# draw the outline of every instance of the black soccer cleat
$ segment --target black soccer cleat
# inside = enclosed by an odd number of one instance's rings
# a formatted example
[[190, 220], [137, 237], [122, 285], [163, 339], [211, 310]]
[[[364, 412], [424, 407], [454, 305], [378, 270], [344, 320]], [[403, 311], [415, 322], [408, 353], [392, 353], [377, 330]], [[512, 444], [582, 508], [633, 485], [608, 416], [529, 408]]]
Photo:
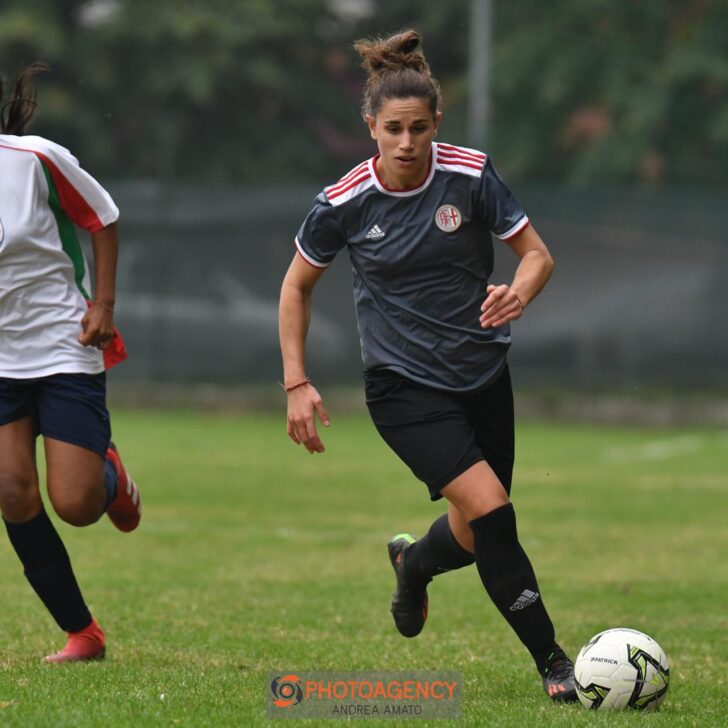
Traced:
[[543, 672], [542, 679], [544, 689], [548, 696], [555, 702], [571, 703], [577, 701], [574, 671], [574, 664], [558, 646], [548, 658], [548, 662]]
[[427, 617], [428, 601], [426, 585], [416, 587], [407, 584], [405, 578], [404, 563], [405, 551], [416, 539], [409, 534], [403, 533], [395, 536], [389, 541], [387, 546], [390, 559], [396, 578], [396, 588], [391, 600], [391, 610], [397, 630], [405, 637], [415, 637], [422, 631]]

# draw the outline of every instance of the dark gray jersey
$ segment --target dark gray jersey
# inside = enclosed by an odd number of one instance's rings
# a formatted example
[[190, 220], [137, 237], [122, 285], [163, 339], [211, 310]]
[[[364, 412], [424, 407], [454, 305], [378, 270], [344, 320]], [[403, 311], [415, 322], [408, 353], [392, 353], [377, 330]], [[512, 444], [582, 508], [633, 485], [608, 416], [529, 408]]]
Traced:
[[296, 245], [304, 260], [317, 267], [327, 267], [341, 248], [347, 245], [353, 270], [355, 306], [363, 361], [366, 369], [387, 368], [428, 386], [454, 391], [468, 391], [484, 386], [502, 370], [510, 340], [509, 325], [483, 330], [479, 323], [480, 309], [493, 268], [492, 233], [505, 241], [529, 225], [527, 216], [494, 169], [488, 157], [479, 151], [433, 142], [431, 166], [424, 184], [410, 191], [387, 190], [376, 173], [376, 157], [363, 162], [335, 184], [323, 190], [297, 234]]

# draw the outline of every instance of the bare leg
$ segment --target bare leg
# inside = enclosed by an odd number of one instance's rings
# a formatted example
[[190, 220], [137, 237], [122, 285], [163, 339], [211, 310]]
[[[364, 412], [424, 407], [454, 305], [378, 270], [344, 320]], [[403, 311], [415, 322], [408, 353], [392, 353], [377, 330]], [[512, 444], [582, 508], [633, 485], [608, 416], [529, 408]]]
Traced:
[[96, 522], [104, 512], [107, 498], [106, 490], [104, 486], [104, 458], [91, 450], [47, 437], [44, 440], [47, 466], [48, 493], [55, 511], [61, 519], [74, 526], [85, 526]]
[[[473, 533], [467, 518], [452, 501], [448, 508], [448, 513], [435, 520], [427, 534], [408, 547], [405, 562], [405, 573], [409, 586], [416, 591], [422, 591], [433, 577], [438, 574], [462, 568], [473, 563], [474, 546]], [[475, 464], [441, 491], [443, 495], [452, 494], [456, 497], [469, 488], [474, 491], [469, 500], [471, 512], [479, 506], [483, 509], [491, 506], [496, 507], [508, 503], [508, 497], [492, 469], [483, 461]], [[483, 490], [483, 481], [488, 483], [494, 494], [482, 503], [479, 498]]]
[[35, 452], [35, 424], [32, 418], [28, 417], [0, 427], [0, 511], [7, 522], [20, 523], [27, 521], [39, 513], [42, 507], [39, 489]]
[[442, 489], [440, 492], [459, 513], [460, 519], [456, 525], [462, 531], [461, 523], [465, 522], [469, 524], [472, 520], [485, 515], [509, 503], [508, 494], [489, 465], [484, 460], [476, 463]]
[[39, 490], [35, 456], [35, 423], [30, 417], [0, 427], [0, 503], [9, 539], [22, 564], [26, 578], [62, 630], [72, 632], [85, 629], [92, 620], [77, 584], [65, 546], [43, 508]]
[[461, 547], [470, 553], [474, 553], [474, 547], [472, 531], [468, 523], [457, 508], [452, 503], [448, 503], [448, 523], [453, 536]]
[[518, 539], [515, 514], [506, 492], [492, 469], [484, 462], [478, 462], [440, 491], [454, 507], [463, 521], [468, 524], [472, 532], [475, 560], [481, 580], [492, 601], [530, 652], [541, 674], [546, 675], [553, 657], [559, 650], [554, 640], [554, 628], [542, 600], [534, 571]]

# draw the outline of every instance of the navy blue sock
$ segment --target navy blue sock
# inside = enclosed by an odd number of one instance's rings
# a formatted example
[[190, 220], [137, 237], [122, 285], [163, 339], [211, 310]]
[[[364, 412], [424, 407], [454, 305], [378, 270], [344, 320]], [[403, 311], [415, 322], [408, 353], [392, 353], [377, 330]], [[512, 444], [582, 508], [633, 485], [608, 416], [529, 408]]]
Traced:
[[11, 543], [24, 567], [25, 576], [61, 629], [68, 632], [78, 631], [88, 626], [92, 620], [91, 615], [85, 603], [74, 575], [68, 554], [60, 537], [43, 508], [38, 515], [23, 523], [11, 523], [4, 520], [6, 529]]
[[518, 539], [513, 505], [509, 503], [469, 523], [474, 533], [475, 560], [483, 585], [494, 603], [532, 655], [539, 671], [543, 671], [549, 655], [555, 648], [554, 628], [541, 598], [535, 574], [529, 560]]
[[118, 474], [114, 465], [107, 457], [104, 463], [104, 484], [107, 494], [105, 509], [106, 510], [116, 496], [118, 485]]
[[425, 585], [436, 575], [461, 568], [471, 564], [475, 561], [474, 555], [462, 547], [455, 538], [450, 528], [447, 513], [443, 515], [433, 522], [427, 534], [407, 548], [405, 556], [405, 568], [408, 582]]

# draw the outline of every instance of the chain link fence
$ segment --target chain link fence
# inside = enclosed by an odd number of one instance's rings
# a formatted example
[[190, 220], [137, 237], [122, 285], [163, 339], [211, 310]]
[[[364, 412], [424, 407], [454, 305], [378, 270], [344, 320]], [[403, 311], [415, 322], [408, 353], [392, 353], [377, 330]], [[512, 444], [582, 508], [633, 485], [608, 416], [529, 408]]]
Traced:
[[[718, 196], [686, 191], [579, 191], [542, 187], [519, 188], [520, 199], [556, 259], [555, 277], [522, 319], [513, 325], [512, 368], [519, 384], [536, 388], [724, 388], [728, 371], [728, 337], [725, 320], [728, 309], [728, 214]], [[294, 252], [293, 238], [318, 189], [310, 188], [215, 189], [151, 183], [109, 184], [122, 213], [117, 322], [128, 344], [131, 359], [113, 373], [116, 382], [252, 384], [279, 379], [281, 370], [277, 336], [277, 299], [282, 278]], [[309, 372], [320, 382], [330, 384], [357, 383], [361, 368], [347, 255], [343, 252], [317, 286], [308, 349]], [[496, 282], [510, 280], [517, 259], [496, 239]]]

